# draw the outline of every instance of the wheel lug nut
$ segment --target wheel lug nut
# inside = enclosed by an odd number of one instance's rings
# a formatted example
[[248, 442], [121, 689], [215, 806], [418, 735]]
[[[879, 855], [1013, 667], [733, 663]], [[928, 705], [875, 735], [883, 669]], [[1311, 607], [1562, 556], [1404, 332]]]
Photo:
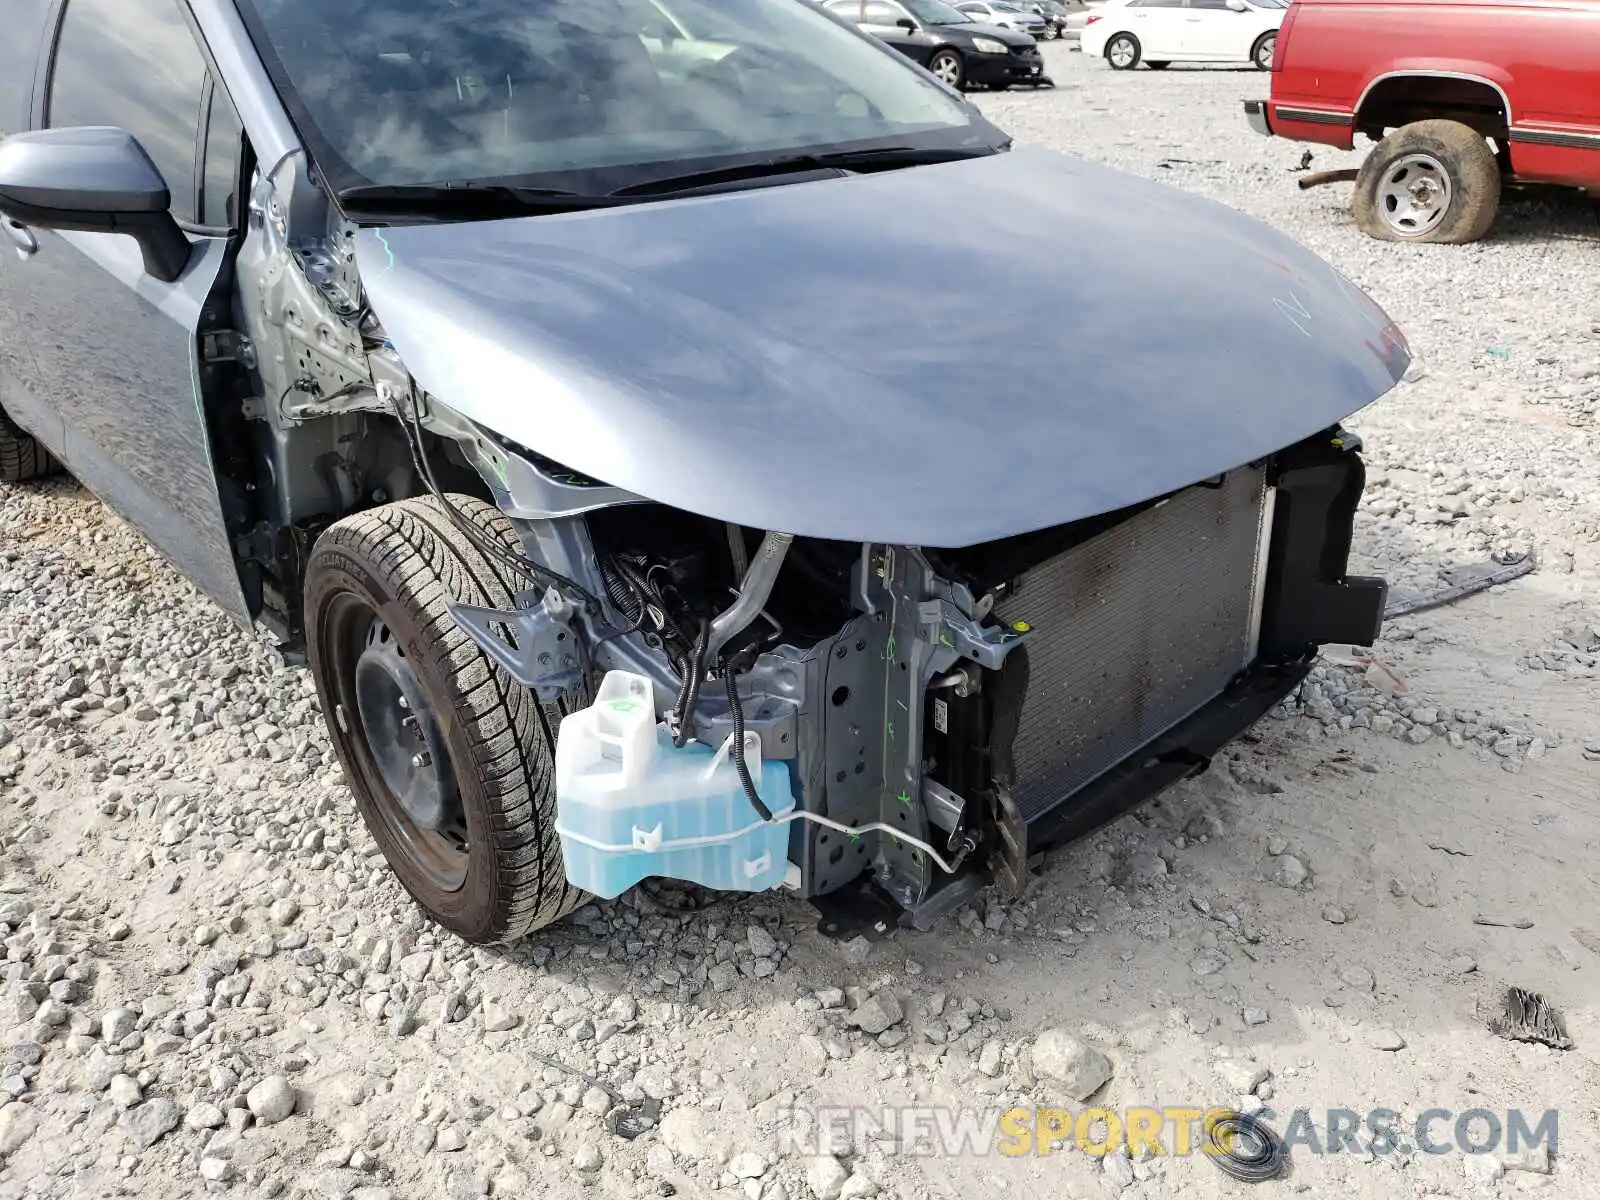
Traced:
[[426, 751], [422, 751], [412, 756], [411, 762], [413, 767], [419, 769], [425, 768], [431, 765], [431, 755]]

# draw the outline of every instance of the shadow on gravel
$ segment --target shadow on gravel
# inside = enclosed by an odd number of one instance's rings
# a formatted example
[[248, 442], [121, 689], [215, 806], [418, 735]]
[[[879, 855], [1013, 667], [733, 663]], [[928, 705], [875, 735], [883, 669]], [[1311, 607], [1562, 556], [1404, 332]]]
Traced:
[[1501, 211], [1488, 240], [1497, 244], [1527, 244], [1556, 240], [1600, 242], [1600, 202], [1581, 193], [1561, 190], [1531, 189], [1508, 189], [1503, 198]]

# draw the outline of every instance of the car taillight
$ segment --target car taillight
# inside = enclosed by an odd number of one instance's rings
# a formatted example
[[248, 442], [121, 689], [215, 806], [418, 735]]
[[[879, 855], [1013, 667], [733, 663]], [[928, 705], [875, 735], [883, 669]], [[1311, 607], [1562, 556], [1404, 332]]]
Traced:
[[1270, 72], [1277, 72], [1281, 70], [1289, 36], [1300, 6], [1298, 1], [1289, 5], [1281, 22], [1274, 42]]
[[1095, 14], [1093, 15], [1089, 15], [1085, 17], [1085, 26], [1093, 24], [1101, 19], [1101, 15]]

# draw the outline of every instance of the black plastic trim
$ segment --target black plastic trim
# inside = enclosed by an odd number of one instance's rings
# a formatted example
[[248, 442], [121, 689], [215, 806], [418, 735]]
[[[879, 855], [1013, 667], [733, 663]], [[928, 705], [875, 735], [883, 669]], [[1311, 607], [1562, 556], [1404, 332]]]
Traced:
[[1364, 464], [1341, 430], [1335, 429], [1279, 453], [1267, 480], [1277, 491], [1263, 599], [1259, 653], [1269, 658], [1294, 659], [1321, 644], [1335, 642], [1371, 646], [1378, 637], [1388, 586], [1383, 579], [1346, 575], [1355, 514], [1364, 486]]
[[1081, 838], [1176, 783], [1205, 771], [1212, 757], [1260, 719], [1305, 679], [1315, 658], [1310, 656], [1288, 663], [1259, 663], [1239, 676], [1211, 702], [1092, 781], [1036, 815], [1026, 824], [1027, 850], [1029, 857], [1054, 845]]
[[1276, 110], [1276, 116], [1281, 120], [1297, 121], [1304, 123], [1337, 126], [1348, 126], [1354, 123], [1354, 114], [1314, 109], [1303, 109], [1279, 105]]
[[1521, 128], [1514, 128], [1509, 130], [1509, 140], [1514, 143], [1532, 144], [1581, 149], [1600, 150], [1600, 133], [1587, 133]]

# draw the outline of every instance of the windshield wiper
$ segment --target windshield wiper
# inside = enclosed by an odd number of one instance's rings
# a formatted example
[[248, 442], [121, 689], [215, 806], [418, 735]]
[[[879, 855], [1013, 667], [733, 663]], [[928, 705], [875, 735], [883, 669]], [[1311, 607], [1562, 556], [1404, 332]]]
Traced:
[[579, 211], [616, 205], [621, 202], [610, 197], [558, 189], [459, 181], [397, 185], [360, 185], [347, 188], [336, 195], [346, 211], [379, 217], [423, 217], [462, 218]]
[[958, 161], [991, 155], [1000, 148], [986, 145], [981, 147], [935, 148], [900, 146], [782, 156], [750, 163], [662, 177], [623, 187], [608, 193], [609, 198], [655, 196], [716, 189], [757, 180], [826, 171], [871, 172]]

